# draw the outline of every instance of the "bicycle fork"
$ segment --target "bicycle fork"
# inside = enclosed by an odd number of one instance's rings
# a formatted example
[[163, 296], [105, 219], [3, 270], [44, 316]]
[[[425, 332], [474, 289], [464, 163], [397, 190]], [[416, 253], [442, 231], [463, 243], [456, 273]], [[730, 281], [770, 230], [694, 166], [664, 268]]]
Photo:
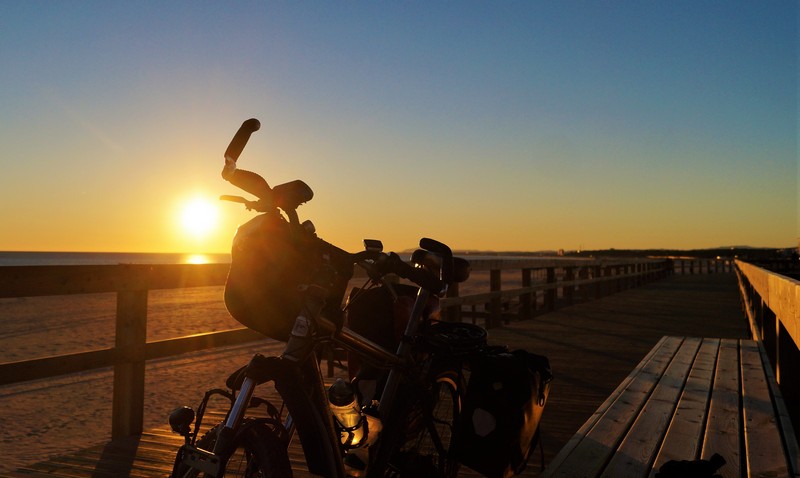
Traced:
[[[219, 431], [213, 450], [214, 455], [222, 457], [229, 456], [233, 450], [235, 436], [243, 422], [245, 413], [252, 402], [256, 386], [267, 381], [275, 379], [275, 370], [278, 358], [270, 357], [270, 358], [257, 354], [251, 360], [245, 370], [245, 375], [238, 394], [232, 405], [227, 417]], [[295, 428], [292, 416], [288, 414], [281, 423], [289, 437], [293, 436]]]

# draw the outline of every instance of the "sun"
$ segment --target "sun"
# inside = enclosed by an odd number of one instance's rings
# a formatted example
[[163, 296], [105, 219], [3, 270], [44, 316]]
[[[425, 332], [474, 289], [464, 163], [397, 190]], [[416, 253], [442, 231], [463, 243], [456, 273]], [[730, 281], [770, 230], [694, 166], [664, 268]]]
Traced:
[[204, 238], [216, 227], [218, 218], [218, 211], [216, 203], [203, 197], [198, 196], [191, 199], [185, 203], [180, 211], [180, 224], [183, 231], [189, 235], [196, 238]]

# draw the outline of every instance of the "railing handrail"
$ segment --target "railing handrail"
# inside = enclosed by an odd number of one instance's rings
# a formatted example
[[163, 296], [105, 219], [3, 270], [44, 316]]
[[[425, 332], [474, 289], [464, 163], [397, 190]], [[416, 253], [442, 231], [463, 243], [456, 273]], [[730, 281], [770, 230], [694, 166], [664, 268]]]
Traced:
[[[115, 347], [0, 364], [0, 385], [114, 366], [114, 383], [112, 419], [112, 436], [122, 436], [141, 433], [143, 419], [144, 375], [145, 361], [219, 346], [239, 344], [265, 338], [260, 334], [244, 327], [234, 329], [150, 342], [146, 341], [147, 305], [148, 290], [224, 285], [230, 264], [126, 264], [121, 265], [5, 266], [0, 267], [0, 298], [6, 298], [97, 293], [117, 293]], [[670, 264], [667, 260], [647, 259], [586, 259], [499, 258], [495, 259], [470, 259], [474, 271], [492, 271], [491, 292], [462, 297], [449, 297], [442, 300], [442, 307], [452, 310], [475, 303], [491, 303], [492, 315], [499, 316], [501, 300], [519, 296], [520, 302], [539, 291], [545, 291], [554, 307], [557, 288], [570, 300], [576, 286], [616, 284], [612, 292], [670, 272]], [[524, 287], [502, 291], [499, 276], [503, 270], [522, 270]], [[546, 282], [532, 284], [531, 271], [546, 270]], [[559, 269], [564, 272], [559, 279], [554, 272]]]
[[[744, 301], [753, 302], [753, 292], [760, 298], [764, 306], [770, 309], [778, 321], [790, 336], [796, 347], [800, 348], [800, 281], [782, 275], [740, 260], [736, 260], [737, 271], [740, 279], [740, 287]], [[756, 339], [763, 340], [765, 331], [755, 323], [755, 308], [762, 304], [750, 303], [746, 311], [751, 324], [751, 332]], [[748, 285], [752, 292], [744, 290]]]
[[790, 416], [797, 430], [800, 422], [800, 282], [780, 274], [737, 259], [735, 265], [744, 312], [749, 323], [752, 337], [759, 342], [760, 350], [771, 367], [787, 408], [784, 412]]

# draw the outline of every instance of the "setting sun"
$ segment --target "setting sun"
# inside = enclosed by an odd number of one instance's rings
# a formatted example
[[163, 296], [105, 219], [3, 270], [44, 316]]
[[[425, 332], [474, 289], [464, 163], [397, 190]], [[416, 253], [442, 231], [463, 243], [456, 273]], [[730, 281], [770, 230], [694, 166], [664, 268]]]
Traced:
[[180, 214], [180, 224], [184, 232], [196, 238], [206, 237], [217, 224], [218, 216], [217, 204], [203, 197], [195, 197], [187, 202], [182, 208]]

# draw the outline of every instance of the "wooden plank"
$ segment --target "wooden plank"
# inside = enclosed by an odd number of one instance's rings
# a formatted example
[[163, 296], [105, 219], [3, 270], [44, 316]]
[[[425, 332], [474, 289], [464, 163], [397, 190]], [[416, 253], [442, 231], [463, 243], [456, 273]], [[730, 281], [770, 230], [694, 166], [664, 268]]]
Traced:
[[738, 344], [736, 340], [725, 339], [721, 341], [717, 362], [715, 377], [710, 402], [707, 425], [701, 455], [701, 459], [709, 459], [715, 452], [726, 459], [726, 463], [717, 473], [724, 478], [737, 478], [741, 477], [740, 464], [740, 439], [739, 435], [740, 425], [739, 389], [739, 363]]
[[668, 339], [665, 335], [659, 341], [612, 393], [571, 438], [550, 463], [547, 469], [541, 477], [551, 476], [567, 459], [572, 452], [594, 426], [628, 386], [631, 381], [636, 377], [657, 352], [666, 343]]
[[755, 477], [764, 476], [789, 476], [789, 470], [770, 392], [765, 376], [758, 348], [754, 341], [741, 341], [742, 401], [744, 437], [746, 456], [746, 463], [749, 476]]
[[88, 371], [111, 366], [115, 361], [115, 349], [103, 349], [92, 351], [68, 354], [14, 362], [0, 363], [0, 385], [5, 385], [13, 383], [50, 377], [65, 374]]
[[701, 342], [700, 338], [687, 338], [682, 344], [655, 388], [601, 476], [611, 478], [625, 476], [645, 476], [649, 471], [654, 458], [669, 425], [679, 398]]
[[669, 337], [622, 392], [574, 449], [567, 458], [569, 464], [551, 472], [546, 476], [565, 476], [569, 477], [594, 476], [610, 458], [612, 454], [641, 409], [675, 354], [682, 342], [682, 337]]
[[704, 338], [694, 362], [682, 394], [679, 400], [673, 417], [653, 466], [650, 476], [654, 478], [656, 471], [668, 461], [673, 460], [693, 460], [698, 458], [706, 417], [707, 409], [720, 340]]
[[[0, 364], [0, 385], [15, 383], [67, 374], [87, 371], [112, 366], [120, 361], [120, 357], [117, 351], [112, 348], [60, 355]], [[145, 356], [147, 360], [172, 356], [184, 353], [231, 345], [236, 345], [258, 340], [266, 340], [263, 335], [255, 331], [245, 328], [239, 328], [224, 331], [210, 332], [183, 337], [150, 342], [145, 345]]]
[[214, 332], [202, 333], [189, 336], [150, 342], [145, 345], [145, 356], [147, 360], [168, 357], [185, 353], [219, 347], [242, 344], [253, 341], [268, 340], [264, 335], [256, 331], [244, 327], [240, 328]]

